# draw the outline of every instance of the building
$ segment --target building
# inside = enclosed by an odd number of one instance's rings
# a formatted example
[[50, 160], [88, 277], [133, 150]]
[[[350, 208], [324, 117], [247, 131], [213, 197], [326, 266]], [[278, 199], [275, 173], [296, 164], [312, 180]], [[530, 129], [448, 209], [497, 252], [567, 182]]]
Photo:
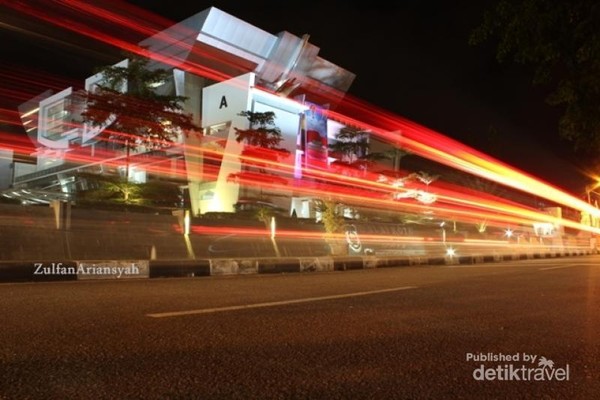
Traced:
[[[216, 8], [209, 8], [141, 42], [154, 56], [150, 67], [163, 68], [172, 72], [171, 78], [155, 90], [187, 97], [185, 109], [204, 130], [204, 135], [182, 136], [174, 146], [161, 150], [141, 148], [133, 155], [125, 173], [123, 165], [124, 153], [101, 138], [104, 130], [82, 124], [80, 115], [84, 106], [75, 88], [68, 88], [58, 93], [46, 92], [18, 107], [22, 123], [35, 147], [36, 164], [15, 162], [12, 189], [33, 202], [41, 200], [32, 191], [37, 191], [61, 199], [86, 188], [86, 181], [76, 179], [79, 171], [127, 174], [131, 182], [144, 182], [152, 178], [157, 163], [161, 164], [161, 174], [173, 179], [179, 179], [189, 195], [190, 206], [195, 215], [211, 212], [232, 212], [243, 197], [253, 196], [241, 182], [231, 178], [243, 169], [242, 145], [236, 141], [236, 129], [249, 129], [248, 120], [239, 114], [244, 111], [275, 113], [275, 125], [282, 131], [283, 140], [280, 145], [288, 151], [287, 156], [279, 161], [279, 174], [288, 179], [301, 179], [303, 167], [326, 168], [330, 164], [326, 146], [343, 125], [325, 117], [321, 110], [336, 105], [343, 97], [354, 79], [354, 74], [318, 56], [319, 48], [310, 43], [308, 35], [299, 37], [285, 31], [274, 36]], [[278, 193], [274, 202], [299, 216], [309, 216], [305, 198], [298, 197], [292, 187]], [[86, 80], [85, 89], [90, 90], [103, 76], [95, 75]], [[117, 65], [126, 66], [127, 59]]]

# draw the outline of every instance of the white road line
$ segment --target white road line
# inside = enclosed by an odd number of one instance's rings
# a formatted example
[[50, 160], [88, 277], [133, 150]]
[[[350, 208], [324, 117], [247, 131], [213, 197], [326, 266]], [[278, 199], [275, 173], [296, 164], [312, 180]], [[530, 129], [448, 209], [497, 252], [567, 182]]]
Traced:
[[146, 314], [146, 316], [154, 318], [159, 318], [183, 316], [188, 315], [213, 313], [246, 309], [270, 307], [284, 305], [303, 303], [319, 301], [338, 299], [370, 295], [384, 293], [414, 289], [418, 287], [412, 286], [407, 286], [403, 287], [399, 287], [372, 291], [358, 292], [344, 294], [325, 296], [286, 300], [242, 305], [212, 308], [181, 311]]
[[539, 268], [540, 271], [551, 270], [557, 269], [570, 268], [576, 266], [574, 265], [568, 265], [564, 266], [557, 266], [553, 267]]

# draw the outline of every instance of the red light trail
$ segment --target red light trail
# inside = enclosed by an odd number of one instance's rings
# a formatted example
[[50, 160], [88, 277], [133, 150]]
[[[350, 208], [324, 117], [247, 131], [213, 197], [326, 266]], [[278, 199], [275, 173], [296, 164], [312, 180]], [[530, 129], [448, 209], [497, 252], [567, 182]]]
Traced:
[[[454, 219], [471, 223], [485, 221], [492, 227], [530, 225], [534, 222], [544, 222], [599, 234], [600, 230], [569, 220], [556, 218], [515, 202], [451, 185], [438, 185], [426, 186], [412, 183], [410, 189], [428, 191], [436, 196], [435, 204], [421, 205], [413, 199], [393, 200], [393, 193], [406, 193], [410, 188], [398, 188], [389, 183], [378, 182], [377, 173], [365, 172], [360, 176], [348, 176], [338, 173], [308, 168], [302, 168], [303, 181], [294, 179], [294, 167], [288, 163], [235, 154], [229, 154], [202, 147], [187, 146], [186, 151], [202, 153], [204, 157], [220, 162], [226, 157], [238, 158], [250, 164], [260, 163], [270, 173], [283, 177], [285, 182], [269, 182], [269, 178], [248, 174], [239, 177], [237, 181], [250, 185], [259, 185], [268, 190], [325, 198], [332, 198], [353, 205], [391, 211], [419, 212], [430, 211], [439, 219]], [[379, 138], [397, 147], [409, 150], [417, 155], [450, 167], [553, 202], [574, 209], [586, 212], [594, 216], [600, 216], [600, 210], [579, 199], [506, 164], [430, 129], [347, 95], [337, 110], [328, 112], [329, 118], [370, 131]], [[216, 81], [230, 79], [228, 75], [199, 64], [150, 52], [129, 41], [127, 35], [154, 36], [161, 30], [156, 27], [167, 27], [169, 22], [137, 8], [121, 5], [118, 12], [78, 1], [53, 1], [48, 9], [37, 9], [18, 2], [12, 5], [18, 11], [59, 27], [130, 52], [135, 53]], [[19, 87], [29, 85], [62, 88], [59, 80], [46, 81], [44, 76], [27, 73], [28, 77], [15, 71], [0, 72], [0, 78], [10, 79]], [[75, 151], [66, 153], [66, 161], [81, 164], [99, 162], [99, 154], [91, 155]], [[159, 175], [172, 173], [168, 166], [161, 165], [162, 158], [150, 156], [145, 163], [148, 172]], [[24, 142], [15, 142], [14, 136], [2, 134], [0, 139], [20, 154], [25, 155], [30, 151]], [[125, 159], [106, 152], [101, 158], [102, 162], [114, 167], [122, 166]], [[176, 44], [186, 51], [200, 51], [165, 35], [155, 37], [167, 44]], [[21, 100], [27, 100], [25, 92], [14, 89], [1, 94]], [[191, 178], [216, 179], [217, 169], [206, 168], [204, 176]], [[119, 27], [110, 31], [119, 33], [119, 37], [106, 32], [106, 24]], [[189, 171], [176, 171], [183, 180], [196, 168]], [[259, 231], [238, 230], [238, 234], [255, 234]], [[127, 136], [119, 133], [122, 141]], [[214, 57], [203, 53], [203, 57]]]

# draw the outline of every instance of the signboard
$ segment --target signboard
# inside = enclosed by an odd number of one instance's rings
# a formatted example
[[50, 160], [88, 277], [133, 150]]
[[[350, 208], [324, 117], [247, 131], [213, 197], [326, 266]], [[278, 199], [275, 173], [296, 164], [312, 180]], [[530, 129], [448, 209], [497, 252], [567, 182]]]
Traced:
[[328, 157], [327, 121], [327, 119], [323, 109], [314, 104], [306, 103], [310, 108], [304, 112], [304, 140], [305, 166], [308, 168], [327, 169]]

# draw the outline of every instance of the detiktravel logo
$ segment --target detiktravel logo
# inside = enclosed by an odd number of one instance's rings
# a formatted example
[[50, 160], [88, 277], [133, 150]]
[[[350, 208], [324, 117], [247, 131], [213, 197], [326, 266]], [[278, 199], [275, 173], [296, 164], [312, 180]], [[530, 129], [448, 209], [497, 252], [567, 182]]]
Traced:
[[478, 381], [568, 381], [570, 378], [570, 368], [569, 364], [561, 365], [556, 365], [554, 361], [544, 356], [525, 353], [506, 354], [502, 353], [466, 353], [466, 361], [477, 363], [472, 374], [473, 378]]

